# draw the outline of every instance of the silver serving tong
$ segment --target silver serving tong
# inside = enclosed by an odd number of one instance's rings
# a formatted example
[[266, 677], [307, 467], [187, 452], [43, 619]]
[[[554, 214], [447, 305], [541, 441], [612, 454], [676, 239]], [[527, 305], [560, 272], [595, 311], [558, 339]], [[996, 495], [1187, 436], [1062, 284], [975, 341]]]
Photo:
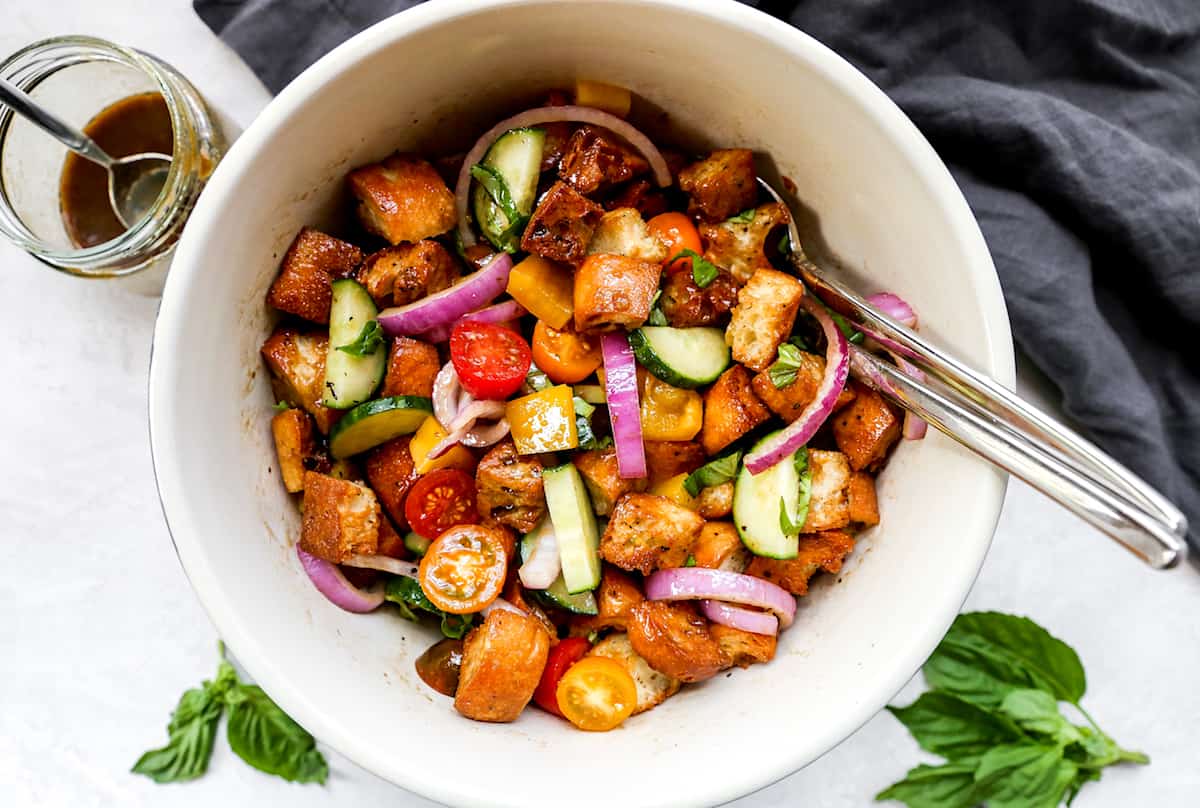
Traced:
[[[1112, 538], [1156, 570], [1173, 567], [1186, 557], [1187, 518], [1165, 497], [1088, 440], [985, 375], [978, 373], [876, 308], [804, 254], [793, 214], [789, 223], [790, 261], [809, 288], [833, 309], [852, 321], [875, 341], [926, 373], [924, 380], [907, 375], [896, 366], [851, 343], [850, 368], [854, 377], [906, 410], [913, 413], [975, 453], [1020, 478]], [[790, 208], [770, 184], [760, 178], [758, 183], [776, 201]]]

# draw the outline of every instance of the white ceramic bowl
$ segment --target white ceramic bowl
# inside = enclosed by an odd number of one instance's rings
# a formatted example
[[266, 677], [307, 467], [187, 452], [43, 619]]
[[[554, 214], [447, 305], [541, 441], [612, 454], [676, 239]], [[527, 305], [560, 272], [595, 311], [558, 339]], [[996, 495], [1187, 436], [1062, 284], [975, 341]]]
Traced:
[[864, 290], [894, 289], [914, 304], [926, 333], [1006, 384], [1014, 377], [1009, 330], [996, 276], [979, 230], [950, 175], [917, 130], [883, 94], [842, 59], [802, 33], [738, 3], [691, 0], [622, 0], [586, 2], [443, 0], [388, 19], [333, 51], [281, 93], [233, 146], [193, 213], [174, 260], [157, 323], [150, 386], [150, 420], [154, 458], [164, 511], [187, 574], [219, 631], [252, 676], [292, 715], [324, 742], [394, 783], [447, 803], [500, 806], [587, 805], [690, 805], [723, 802], [782, 778], [832, 748], [884, 705], [923, 662], [956, 614], [985, 556], [1002, 501], [1005, 477], [934, 432], [923, 443], [902, 445], [880, 480], [882, 527], [864, 535], [842, 575], [815, 586], [772, 662], [691, 688], [611, 734], [586, 734], [531, 708], [514, 724], [490, 725], [465, 720], [414, 676], [413, 660], [435, 637], [389, 613], [354, 616], [334, 608], [308, 583], [291, 550], [300, 519], [279, 481], [268, 426], [273, 401], [258, 349], [271, 324], [263, 298], [285, 248], [301, 224], [323, 224], [346, 206], [341, 178], [349, 168], [402, 149], [462, 147], [522, 99], [583, 76], [625, 85], [669, 113], [674, 127], [693, 145], [740, 145], [770, 154], [819, 217], [822, 236], [860, 276]]

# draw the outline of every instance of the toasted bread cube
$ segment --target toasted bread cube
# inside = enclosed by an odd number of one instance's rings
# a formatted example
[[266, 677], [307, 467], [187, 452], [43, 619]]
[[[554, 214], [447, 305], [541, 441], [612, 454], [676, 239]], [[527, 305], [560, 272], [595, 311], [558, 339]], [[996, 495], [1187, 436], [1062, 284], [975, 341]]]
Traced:
[[306, 333], [289, 326], [282, 326], [277, 328], [262, 346], [261, 353], [272, 372], [279, 381], [287, 401], [302, 408], [312, 415], [319, 430], [325, 435], [343, 413], [325, 407], [322, 403], [326, 356], [328, 347], [328, 338], [325, 334]]
[[698, 215], [708, 221], [717, 221], [726, 219], [753, 206], [758, 196], [757, 178], [752, 152], [748, 149], [727, 149], [714, 151], [707, 157], [686, 167], [679, 173], [678, 180], [680, 188], [689, 195], [689, 213]]
[[586, 655], [602, 657], [614, 660], [623, 666], [635, 683], [637, 691], [637, 703], [633, 715], [648, 711], [679, 691], [681, 685], [680, 681], [655, 670], [640, 656], [634, 650], [626, 632], [618, 632], [609, 635], [596, 644]]
[[564, 182], [558, 181], [542, 197], [531, 217], [522, 237], [521, 249], [547, 259], [577, 265], [583, 260], [594, 230], [604, 212], [602, 207], [580, 194]]
[[750, 562], [752, 555], [744, 545], [734, 525], [728, 522], [706, 522], [693, 546], [691, 554], [696, 566], [735, 572], [742, 572]]
[[629, 615], [633, 607], [645, 599], [638, 583], [629, 575], [608, 564], [603, 564], [600, 585], [596, 588], [597, 614], [592, 616], [579, 616], [572, 618], [569, 627], [571, 636], [585, 636], [591, 632], [609, 629], [626, 630]]
[[838, 446], [846, 455], [852, 468], [856, 471], [877, 468], [882, 462], [888, 451], [901, 435], [901, 421], [877, 392], [860, 385], [855, 385], [855, 399], [834, 416], [832, 428], [834, 438]]
[[[558, 628], [543, 609], [535, 603], [531, 603], [526, 597], [526, 591], [520, 582], [519, 575], [509, 575], [501, 595], [503, 599], [537, 620], [548, 635], [551, 649], [558, 644]], [[511, 534], [507, 528], [501, 528]]]
[[305, 227], [301, 229], [284, 256], [279, 272], [267, 294], [267, 304], [277, 309], [317, 323], [328, 324], [332, 298], [332, 281], [350, 276], [363, 260], [363, 253], [358, 247], [313, 229]]
[[727, 516], [731, 513], [734, 490], [734, 484], [731, 480], [714, 486], [708, 486], [702, 489], [696, 499], [697, 512], [706, 519], [717, 519]]
[[613, 254], [588, 255], [576, 273], [574, 289], [574, 314], [576, 329], [580, 331], [636, 328], [644, 324], [649, 315], [661, 272], [661, 264]]
[[382, 390], [379, 395], [383, 397], [402, 396], [415, 396], [428, 398], [432, 396], [433, 384], [441, 366], [436, 346], [408, 337], [397, 337], [393, 342], [389, 352], [387, 369]]
[[811, 494], [807, 517], [801, 530], [808, 533], [848, 527], [850, 519], [847, 491], [851, 474], [846, 457], [840, 452], [808, 449], [808, 462], [811, 475]]
[[641, 493], [625, 494], [617, 503], [601, 540], [600, 553], [603, 559], [623, 569], [649, 574], [658, 568], [682, 567], [705, 521], [696, 513], [664, 497]]
[[744, 367], [735, 363], [722, 374], [704, 395], [704, 419], [700, 437], [702, 446], [709, 456], [713, 455], [770, 418], [770, 412], [758, 399], [751, 387], [750, 378]]
[[476, 470], [477, 507], [481, 515], [522, 533], [530, 533], [547, 514], [542, 477], [543, 465], [536, 456], [519, 455], [512, 440], [507, 438], [494, 446], [483, 456]]
[[299, 409], [290, 408], [274, 416], [271, 425], [281, 474], [286, 490], [291, 493], [303, 491], [305, 471], [317, 463], [317, 456], [311, 417]]
[[773, 269], [758, 269], [738, 294], [738, 302], [732, 310], [731, 322], [726, 332], [726, 341], [730, 345], [733, 359], [756, 371], [764, 371], [776, 360], [778, 348], [791, 334], [804, 290], [799, 281], [788, 275]]
[[875, 479], [872, 475], [860, 471], [852, 473], [847, 489], [847, 493], [850, 524], [868, 527], [879, 524], [880, 518], [876, 494]]
[[576, 452], [571, 458], [584, 482], [597, 515], [604, 516], [610, 514], [617, 500], [626, 493], [641, 490], [645, 484], [645, 480], [621, 478], [618, 471], [615, 449], [609, 448]]
[[559, 178], [582, 194], [590, 194], [628, 180], [648, 170], [649, 166], [646, 160], [604, 129], [585, 125], [575, 131], [568, 142], [559, 164]]
[[437, 241], [424, 240], [414, 243], [383, 248], [367, 257], [357, 273], [357, 278], [367, 289], [379, 307], [405, 305], [446, 289], [455, 283], [461, 276], [459, 261]]
[[556, 171], [571, 139], [577, 128], [575, 124], [564, 121], [541, 123], [538, 127], [545, 132], [540, 168], [541, 172]]
[[721, 325], [729, 319], [729, 313], [736, 304], [740, 284], [735, 281], [731, 274], [722, 270], [708, 285], [702, 288], [696, 284], [692, 273], [685, 271], [669, 273], [663, 282], [659, 306], [672, 327], [681, 328]]
[[637, 209], [627, 207], [610, 210], [601, 217], [587, 247], [588, 255], [607, 254], [620, 255], [645, 261], [660, 263], [668, 258], [666, 245], [650, 230]]
[[802, 596], [808, 594], [808, 583], [812, 576], [821, 570], [833, 573], [840, 571], [844, 558], [854, 549], [854, 539], [848, 532], [841, 530], [832, 530], [819, 533], [800, 535], [798, 555], [794, 558], [782, 560], [754, 557], [744, 573], [771, 581], [792, 594]]
[[648, 476], [648, 483], [652, 486], [682, 474], [690, 474], [706, 463], [707, 457], [702, 446], [695, 441], [688, 441], [644, 441], [644, 447]]
[[375, 495], [370, 488], [361, 484], [310, 471], [305, 473], [304, 484], [303, 513], [300, 546], [304, 551], [338, 565], [354, 555], [375, 555], [378, 548], [380, 512]]
[[701, 225], [699, 231], [706, 246], [704, 257], [713, 263], [728, 270], [738, 284], [745, 284], [758, 269], [770, 269], [771, 265], [766, 255], [765, 246], [774, 229], [789, 222], [790, 218], [786, 208], [777, 202], [756, 207], [754, 217], [748, 222], [727, 220], [716, 224]]
[[389, 441], [373, 449], [367, 454], [365, 464], [366, 478], [374, 491], [385, 512], [399, 530], [404, 531], [409, 529], [404, 507], [408, 493], [420, 476], [416, 473], [410, 448], [411, 436], [402, 436]]
[[474, 720], [493, 722], [510, 722], [516, 719], [531, 699], [543, 672], [549, 651], [550, 637], [536, 618], [502, 609], [490, 612], [483, 624], [472, 630], [464, 641], [459, 679], [454, 705], [459, 713]]
[[708, 621], [697, 613], [690, 604], [661, 601], [646, 601], [634, 607], [630, 616], [628, 635], [632, 647], [654, 670], [685, 682], [697, 682], [710, 678], [727, 666], [727, 658], [710, 632]]
[[774, 658], [777, 645], [777, 637], [773, 635], [762, 635], [719, 624], [713, 622], [710, 626], [710, 633], [717, 643], [726, 661], [726, 667], [735, 666], [746, 668], [751, 664], [769, 662]]
[[752, 380], [752, 387], [757, 396], [774, 413], [789, 423], [797, 419], [814, 399], [825, 372], [825, 359], [817, 354], [801, 351], [800, 356], [801, 360], [795, 381], [782, 388], [776, 387], [767, 371], [757, 373]]
[[614, 210], [620, 208], [635, 208], [641, 216], [647, 220], [667, 211], [668, 205], [665, 194], [647, 179], [641, 178], [630, 182], [618, 189], [614, 189], [614, 194], [603, 203], [606, 210]]
[[457, 223], [454, 196], [432, 164], [416, 156], [396, 153], [382, 161], [355, 169], [346, 178], [352, 194], [359, 200], [358, 215], [364, 227], [395, 245], [404, 242], [415, 242], [447, 232]]

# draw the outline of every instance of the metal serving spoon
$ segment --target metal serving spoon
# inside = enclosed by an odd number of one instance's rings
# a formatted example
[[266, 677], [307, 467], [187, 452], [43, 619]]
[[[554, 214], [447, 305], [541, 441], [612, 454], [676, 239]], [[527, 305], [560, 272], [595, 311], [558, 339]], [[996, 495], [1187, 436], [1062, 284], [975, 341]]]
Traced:
[[108, 175], [108, 194], [111, 207], [122, 225], [127, 229], [138, 223], [154, 205], [166, 181], [172, 157], [157, 153], [141, 153], [118, 158], [111, 157], [90, 137], [66, 123], [33, 100], [30, 96], [5, 80], [0, 79], [0, 101], [58, 140], [75, 153], [103, 167]]
[[[836, 278], [836, 273], [817, 265], [803, 253], [793, 213], [787, 229], [792, 249], [788, 258], [808, 287], [832, 308], [856, 323], [868, 335], [925, 372], [925, 379], [907, 375], [896, 366], [851, 343], [849, 368], [856, 378], [989, 461], [1014, 474], [1123, 545], [1154, 569], [1171, 568], [1186, 556], [1187, 519], [1160, 493], [1089, 441], [990, 378], [974, 370], [871, 305], [863, 297]], [[788, 207], [773, 187], [760, 178], [758, 183], [776, 201]]]

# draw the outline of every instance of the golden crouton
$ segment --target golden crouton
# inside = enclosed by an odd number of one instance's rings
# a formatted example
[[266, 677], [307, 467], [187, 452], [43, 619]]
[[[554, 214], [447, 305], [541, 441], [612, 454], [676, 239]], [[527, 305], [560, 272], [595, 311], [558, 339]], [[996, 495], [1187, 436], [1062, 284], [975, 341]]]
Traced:
[[424, 240], [416, 243], [387, 247], [368, 256], [357, 274], [357, 278], [366, 287], [378, 306], [405, 305], [448, 288], [458, 280], [461, 274], [458, 260], [437, 241]]
[[457, 219], [454, 196], [436, 170], [430, 163], [416, 156], [397, 153], [381, 162], [361, 167], [349, 173], [347, 180], [351, 192], [359, 200], [358, 215], [364, 227], [394, 245], [404, 242], [415, 242], [445, 233], [455, 226]]
[[683, 473], [691, 474], [706, 462], [707, 457], [702, 446], [694, 441], [644, 441], [644, 447], [648, 476], [648, 484], [652, 486]]
[[713, 622], [710, 626], [710, 633], [717, 643], [725, 659], [725, 667], [736, 666], [745, 668], [752, 664], [770, 662], [774, 657], [777, 645], [777, 636], [758, 634], [719, 624]]
[[727, 271], [720, 270], [716, 278], [703, 288], [696, 284], [692, 273], [687, 271], [669, 272], [662, 284], [662, 293], [658, 304], [672, 327], [681, 328], [722, 325], [728, 318], [729, 313], [737, 302], [737, 296], [740, 286]]
[[595, 512], [602, 517], [610, 514], [616, 501], [625, 494], [642, 489], [646, 482], [642, 480], [621, 478], [618, 470], [615, 449], [608, 448], [576, 452], [571, 459], [581, 476], [588, 491]]
[[275, 377], [279, 380], [284, 396], [289, 403], [300, 406], [313, 416], [319, 430], [325, 435], [341, 416], [343, 412], [327, 408], [321, 403], [324, 391], [325, 364], [328, 347], [328, 338], [325, 334], [307, 333], [290, 326], [282, 326], [277, 328], [262, 346], [261, 353]]
[[756, 371], [764, 371], [776, 360], [778, 348], [791, 334], [804, 290], [800, 282], [791, 276], [773, 269], [758, 269], [738, 294], [738, 302], [732, 310], [731, 322], [726, 332], [726, 342], [730, 345], [733, 359]]
[[850, 524], [849, 506], [847, 493], [851, 472], [845, 455], [840, 452], [809, 449], [807, 454], [811, 478], [811, 494], [807, 517], [801, 530], [807, 533], [814, 533], [825, 530], [845, 528]]
[[700, 225], [700, 233], [706, 246], [704, 257], [713, 263], [728, 270], [738, 283], [746, 283], [756, 270], [772, 268], [765, 252], [765, 245], [773, 230], [789, 221], [787, 209], [779, 203], [770, 203], [756, 208], [753, 219], [747, 222], [727, 220], [716, 224]]
[[550, 642], [548, 633], [535, 618], [498, 608], [490, 613], [483, 624], [472, 630], [464, 640], [462, 659], [454, 706], [459, 713], [474, 720], [493, 722], [509, 722], [515, 720], [531, 699], [546, 664]]
[[752, 555], [744, 545], [734, 525], [728, 522], [713, 521], [705, 523], [691, 551], [696, 566], [735, 572], [742, 572], [750, 562]]
[[358, 247], [310, 228], [301, 229], [284, 256], [279, 273], [269, 290], [266, 299], [269, 306], [317, 323], [328, 324], [332, 298], [332, 280], [348, 277], [363, 260], [363, 253]]
[[594, 631], [613, 629], [626, 630], [629, 615], [634, 605], [645, 600], [640, 586], [631, 576], [608, 564], [603, 564], [600, 584], [596, 590], [597, 614], [590, 616], [576, 616], [572, 618], [569, 627], [571, 636], [584, 636]]
[[564, 153], [559, 163], [559, 177], [582, 194], [589, 194], [630, 179], [649, 169], [646, 160], [604, 129], [584, 125], [574, 132], [566, 145]]
[[635, 683], [637, 691], [637, 704], [633, 712], [634, 715], [644, 712], [658, 705], [677, 692], [681, 686], [680, 681], [655, 670], [640, 656], [634, 650], [627, 634], [623, 632], [616, 632], [599, 641], [586, 655], [604, 657], [616, 661], [624, 667]]
[[820, 533], [800, 534], [798, 555], [794, 558], [782, 560], [754, 557], [744, 573], [771, 581], [794, 595], [802, 596], [808, 594], [808, 580], [820, 570], [835, 573], [840, 571], [844, 558], [854, 549], [854, 538], [844, 530], [833, 530]]
[[833, 417], [832, 431], [837, 445], [846, 455], [852, 468], [856, 471], [873, 468], [878, 465], [901, 434], [901, 421], [877, 392], [860, 385], [855, 385], [856, 396], [852, 402]]
[[704, 521], [697, 513], [661, 496], [639, 493], [631, 493], [624, 496], [617, 502], [601, 540], [600, 553], [602, 558], [623, 569], [648, 574], [659, 568], [679, 567], [684, 564]]
[[382, 390], [379, 395], [383, 397], [402, 396], [415, 396], [428, 398], [432, 396], [433, 383], [440, 369], [441, 365], [436, 347], [420, 340], [407, 337], [396, 337], [393, 342], [389, 353], [387, 369]]
[[613, 254], [588, 255], [576, 272], [574, 288], [574, 314], [576, 329], [581, 332], [592, 330], [607, 330], [639, 327], [646, 322], [657, 289], [661, 272], [661, 264]]
[[494, 446], [482, 457], [476, 470], [477, 507], [480, 514], [521, 533], [530, 533], [546, 515], [547, 510], [542, 477], [543, 465], [536, 456], [519, 456], [512, 439], [505, 439]]
[[613, 195], [604, 201], [604, 207], [608, 210], [614, 210], [620, 208], [635, 208], [643, 218], [647, 220], [667, 211], [668, 205], [665, 194], [647, 179], [643, 178], [633, 180], [618, 189], [614, 189]]
[[706, 519], [718, 519], [731, 514], [734, 490], [734, 484], [731, 480], [714, 486], [708, 486], [702, 489], [696, 499], [697, 512]]
[[290, 408], [274, 415], [271, 425], [281, 474], [286, 490], [292, 494], [303, 490], [305, 472], [316, 465], [317, 459], [312, 420], [305, 412], [299, 409]]
[[704, 418], [700, 436], [703, 448], [710, 455], [714, 455], [730, 444], [770, 418], [770, 412], [758, 399], [751, 388], [750, 377], [743, 366], [734, 364], [722, 374], [704, 395]]
[[853, 472], [847, 488], [847, 493], [850, 523], [854, 525], [871, 526], [879, 524], [880, 518], [878, 507], [874, 477], [864, 472]]
[[588, 255], [607, 254], [620, 255], [645, 261], [660, 263], [668, 258], [666, 245], [655, 234], [650, 232], [640, 213], [636, 209], [627, 207], [610, 210], [601, 217], [587, 247]]
[[691, 605], [664, 601], [644, 601], [633, 608], [629, 622], [628, 635], [633, 651], [643, 657], [654, 670], [685, 682], [697, 682], [710, 678], [726, 666], [726, 658], [717, 642], [710, 633], [708, 621], [697, 613]]
[[566, 183], [558, 181], [542, 196], [522, 236], [521, 249], [547, 259], [576, 265], [583, 260], [594, 230], [604, 212], [602, 207], [583, 196]]
[[501, 595], [501, 597], [517, 608], [536, 619], [548, 635], [551, 648], [559, 643], [557, 627], [542, 608], [535, 603], [531, 603], [526, 597], [526, 591], [520, 582], [519, 576], [510, 574]]
[[758, 398], [766, 404], [771, 411], [789, 423], [797, 419], [814, 398], [824, 375], [826, 362], [824, 358], [816, 354], [800, 350], [800, 361], [795, 381], [782, 388], [777, 388], [766, 370], [753, 376], [752, 387]]
[[373, 449], [367, 454], [365, 464], [366, 477], [386, 513], [401, 531], [409, 529], [404, 507], [408, 492], [420, 476], [416, 473], [410, 449], [411, 436], [402, 436], [389, 441]]
[[758, 194], [756, 175], [752, 151], [746, 149], [729, 149], [715, 151], [706, 158], [690, 165], [681, 171], [678, 176], [679, 187], [689, 195], [689, 213], [696, 214], [709, 221], [723, 220], [753, 206]]
[[375, 494], [367, 486], [310, 471], [304, 477], [303, 514], [300, 547], [308, 553], [336, 564], [356, 555], [375, 555], [378, 548], [380, 513]]

